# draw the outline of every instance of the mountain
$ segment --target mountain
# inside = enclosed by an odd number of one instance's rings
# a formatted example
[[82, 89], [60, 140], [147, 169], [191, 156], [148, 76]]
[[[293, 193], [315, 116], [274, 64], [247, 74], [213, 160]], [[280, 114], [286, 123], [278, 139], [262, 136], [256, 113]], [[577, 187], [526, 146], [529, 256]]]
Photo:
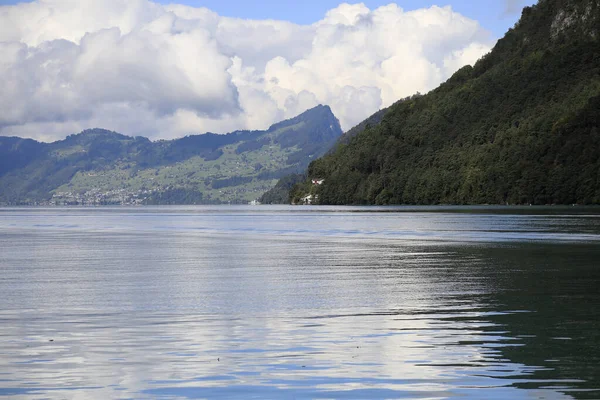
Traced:
[[328, 106], [320, 105], [292, 119], [275, 124], [265, 131], [239, 131], [223, 135], [209, 133], [190, 136], [175, 140], [153, 142], [143, 137], [132, 137], [100, 129], [87, 130], [53, 143], [42, 143], [29, 139], [0, 137], [0, 204], [154, 204], [247, 203], [274, 186], [278, 178], [291, 173], [304, 171], [310, 161], [324, 154], [336, 141], [342, 133], [339, 123]]
[[[372, 119], [372, 123], [364, 123], [353, 135], [347, 135], [329, 154], [310, 164], [306, 180], [292, 189], [292, 200], [298, 202], [310, 194], [321, 204], [600, 204], [600, 0], [541, 0], [534, 6], [525, 8], [520, 20], [496, 45], [493, 50], [474, 65], [464, 67], [438, 88], [427, 94], [400, 101]], [[314, 185], [311, 180], [324, 180], [321, 185]]]

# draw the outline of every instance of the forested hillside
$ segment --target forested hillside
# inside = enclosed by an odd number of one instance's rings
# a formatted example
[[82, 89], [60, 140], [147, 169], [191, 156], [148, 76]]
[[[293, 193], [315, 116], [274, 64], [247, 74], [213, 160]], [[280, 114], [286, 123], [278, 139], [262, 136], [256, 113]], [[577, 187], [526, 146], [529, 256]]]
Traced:
[[[493, 50], [474, 65], [462, 68], [437, 89], [425, 95], [398, 102], [387, 110], [379, 123], [365, 126], [364, 130], [339, 143], [331, 153], [312, 163], [308, 169], [308, 180], [294, 188], [291, 195], [295, 202], [312, 191], [321, 204], [600, 204], [600, 0], [541, 0], [537, 5], [525, 8], [521, 20], [497, 44]], [[325, 179], [321, 186], [311, 185], [310, 179]]]
[[263, 193], [274, 186], [279, 178], [291, 173], [304, 171], [310, 161], [324, 154], [336, 141], [342, 133], [339, 123], [328, 106], [318, 106], [294, 118], [276, 124], [266, 131], [239, 131], [224, 135], [212, 134], [194, 135], [175, 140], [153, 142], [143, 137], [131, 137], [101, 129], [93, 129], [69, 136], [64, 140], [52, 143], [41, 143], [28, 139], [0, 137], [0, 204], [170, 204], [243, 203], [256, 199]]

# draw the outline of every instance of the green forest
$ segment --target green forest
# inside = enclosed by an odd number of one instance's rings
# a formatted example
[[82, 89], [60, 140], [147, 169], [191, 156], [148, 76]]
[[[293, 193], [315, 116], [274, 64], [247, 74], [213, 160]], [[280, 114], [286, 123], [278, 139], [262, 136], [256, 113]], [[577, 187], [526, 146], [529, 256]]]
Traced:
[[[399, 101], [377, 116], [374, 124], [363, 124], [351, 135], [344, 135], [332, 152], [310, 164], [306, 179], [292, 188], [288, 201], [297, 202], [308, 193], [316, 194], [316, 203], [324, 204], [600, 204], [600, 2], [593, 0], [541, 0], [537, 5], [525, 8], [519, 22], [498, 42], [493, 50], [474, 65], [461, 68], [446, 82], [428, 94]], [[325, 179], [321, 186], [311, 185], [311, 179]]]

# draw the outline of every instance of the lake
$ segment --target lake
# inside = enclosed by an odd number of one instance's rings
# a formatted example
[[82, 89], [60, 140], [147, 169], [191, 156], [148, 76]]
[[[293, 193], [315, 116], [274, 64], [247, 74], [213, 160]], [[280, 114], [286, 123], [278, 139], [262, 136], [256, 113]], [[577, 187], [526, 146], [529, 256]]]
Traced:
[[188, 207], [92, 208], [0, 208], [0, 396], [15, 398], [217, 398], [240, 399], [600, 399], [600, 209], [580, 207], [243, 207], [192, 206]]

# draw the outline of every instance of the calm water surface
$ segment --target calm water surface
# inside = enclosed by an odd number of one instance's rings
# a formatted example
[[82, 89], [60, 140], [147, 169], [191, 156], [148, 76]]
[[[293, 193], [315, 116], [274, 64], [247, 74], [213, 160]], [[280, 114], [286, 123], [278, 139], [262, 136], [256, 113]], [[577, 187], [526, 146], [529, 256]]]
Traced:
[[395, 399], [600, 399], [600, 210], [592, 208], [366, 208], [258, 207], [72, 208], [0, 208], [0, 396], [8, 398], [128, 398]]

